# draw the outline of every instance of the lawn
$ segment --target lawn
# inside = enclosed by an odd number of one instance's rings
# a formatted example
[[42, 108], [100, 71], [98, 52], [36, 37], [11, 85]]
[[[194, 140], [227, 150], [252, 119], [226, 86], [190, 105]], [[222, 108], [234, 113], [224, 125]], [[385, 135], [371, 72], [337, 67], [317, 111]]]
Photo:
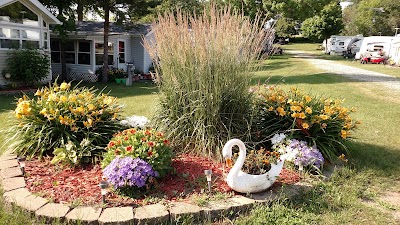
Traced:
[[[388, 98], [390, 93], [381, 90], [381, 94], [375, 94], [375, 88], [366, 87], [361, 83], [347, 80], [337, 75], [330, 74], [319, 70], [308, 64], [303, 59], [293, 58], [285, 54], [281, 56], [274, 56], [270, 59], [262, 63], [260, 71], [254, 74], [253, 85], [268, 80], [270, 85], [278, 83], [286, 88], [293, 86], [297, 86], [305, 92], [336, 98], [346, 99], [344, 104], [349, 107], [356, 107], [357, 111], [352, 117], [363, 122], [359, 129], [353, 135], [354, 139], [348, 144], [352, 154], [348, 156], [349, 162], [341, 169], [337, 170], [329, 181], [315, 181], [315, 187], [292, 200], [284, 200], [276, 202], [269, 206], [261, 206], [252, 211], [246, 216], [238, 218], [233, 221], [226, 219], [220, 222], [240, 224], [380, 224], [395, 224], [393, 216], [389, 213], [400, 210], [394, 206], [383, 203], [379, 200], [379, 196], [387, 191], [400, 191], [400, 171], [397, 164], [400, 160], [400, 126], [400, 119], [397, 115], [400, 110], [399, 100]], [[151, 116], [154, 112], [157, 102], [156, 87], [146, 83], [140, 83], [130, 87], [109, 83], [105, 91], [119, 98], [120, 103], [125, 105], [123, 115], [140, 115]], [[12, 104], [14, 97], [0, 96], [0, 121], [4, 127], [11, 122], [9, 110], [14, 109]], [[0, 204], [0, 224], [18, 224], [25, 223], [30, 217], [22, 213], [10, 214], [5, 213], [3, 204]], [[303, 45], [287, 45], [284, 49], [295, 49], [299, 50], [312, 49], [314, 45], [305, 44]], [[342, 59], [335, 58], [339, 63], [349, 63]], [[104, 85], [96, 83], [96, 88], [103, 89]], [[372, 65], [379, 69], [384, 69], [379, 65]], [[315, 55], [321, 55], [318, 51], [314, 50]], [[5, 138], [3, 133], [0, 138]]]

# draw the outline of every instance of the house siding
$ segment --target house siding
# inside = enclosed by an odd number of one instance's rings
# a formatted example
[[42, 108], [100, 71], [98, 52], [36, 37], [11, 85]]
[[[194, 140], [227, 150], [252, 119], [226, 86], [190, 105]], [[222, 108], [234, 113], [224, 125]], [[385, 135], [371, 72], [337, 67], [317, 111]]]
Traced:
[[144, 63], [144, 48], [142, 44], [142, 40], [141, 37], [132, 37], [131, 42], [132, 43], [131, 50], [131, 56], [134, 62], [135, 68], [141, 71], [146, 72], [145, 70]]
[[[2, 71], [5, 69], [6, 65], [7, 53], [9, 51], [5, 50], [0, 50], [0, 75], [1, 73], [2, 75]], [[3, 76], [1, 75], [0, 76], [0, 85], [5, 85], [5, 81]]]

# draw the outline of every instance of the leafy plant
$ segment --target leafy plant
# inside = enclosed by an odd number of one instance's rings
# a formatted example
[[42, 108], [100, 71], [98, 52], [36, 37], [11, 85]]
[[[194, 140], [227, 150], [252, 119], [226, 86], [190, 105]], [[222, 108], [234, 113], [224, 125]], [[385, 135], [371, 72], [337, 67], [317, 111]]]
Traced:
[[48, 55], [44, 53], [39, 50], [29, 49], [20, 49], [9, 52], [8, 57], [6, 60], [6, 72], [11, 75], [10, 79], [14, 81], [20, 82], [24, 82], [25, 84], [34, 83], [40, 81], [45, 78], [49, 75], [50, 64], [50, 60]]
[[258, 113], [256, 121], [254, 124], [253, 129], [259, 142], [264, 142], [273, 135], [278, 133], [291, 132], [293, 137], [298, 139], [307, 141], [310, 146], [316, 146], [320, 150], [324, 157], [330, 160], [334, 159], [344, 151], [348, 151], [345, 141], [351, 137], [351, 131], [357, 127], [358, 122], [353, 121], [349, 114], [353, 111], [341, 106], [343, 100], [335, 100], [316, 96], [312, 97], [306, 94], [302, 94], [297, 88], [292, 87], [289, 91], [285, 91], [274, 86], [268, 86], [265, 90], [260, 92], [260, 96], [258, 100]]
[[167, 136], [175, 146], [182, 151], [188, 151], [200, 154], [221, 157], [220, 149], [227, 140], [233, 137], [247, 139], [251, 122], [252, 96], [248, 91], [251, 72], [256, 69], [257, 58], [262, 49], [266, 35], [272, 35], [262, 29], [258, 24], [258, 18], [253, 22], [243, 15], [232, 12], [231, 7], [219, 10], [213, 5], [200, 16], [188, 16], [182, 12], [166, 14], [163, 16], [159, 16], [157, 24], [153, 29], [154, 39], [144, 39], [145, 46], [153, 59], [156, 72], [156, 78], [160, 91], [160, 106], [155, 116], [154, 121], [159, 129], [165, 131]]
[[[123, 127], [118, 120], [121, 107], [117, 103], [117, 99], [102, 93], [96, 94], [94, 89], [89, 89], [85, 87], [75, 87], [70, 89], [71, 83], [63, 83], [59, 85], [55, 83], [49, 87], [44, 87], [38, 90], [32, 99], [26, 95], [19, 99], [15, 111], [15, 115], [17, 118], [16, 124], [13, 128], [15, 135], [13, 136], [15, 153], [32, 157], [35, 156], [51, 155], [54, 149], [61, 148], [65, 148], [64, 141], [70, 140], [74, 146], [80, 146], [85, 139], [90, 141], [90, 152], [80, 156], [98, 157], [114, 133]], [[79, 154], [76, 163], [79, 163]]]
[[80, 144], [81, 145], [76, 146], [73, 142], [69, 140], [67, 144], [63, 143], [60, 147], [55, 149], [53, 152], [54, 157], [53, 158], [51, 162], [53, 164], [62, 163], [70, 166], [74, 166], [79, 163], [83, 161], [84, 162], [89, 162], [91, 155], [92, 157], [91, 153], [97, 148], [95, 146], [91, 145], [91, 142], [87, 139], [83, 139]]
[[116, 134], [109, 143], [106, 148], [107, 152], [105, 154], [101, 164], [103, 169], [107, 166], [117, 157], [124, 157], [129, 156], [133, 158], [140, 158], [150, 164], [157, 173], [162, 177], [166, 175], [172, 168], [171, 166], [172, 160], [172, 151], [169, 146], [171, 142], [164, 138], [164, 134], [151, 129], [145, 130], [128, 129]]

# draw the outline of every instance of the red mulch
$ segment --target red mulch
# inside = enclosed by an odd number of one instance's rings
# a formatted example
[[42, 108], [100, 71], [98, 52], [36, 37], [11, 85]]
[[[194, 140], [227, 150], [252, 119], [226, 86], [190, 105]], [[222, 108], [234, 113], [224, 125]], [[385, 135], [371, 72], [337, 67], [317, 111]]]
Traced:
[[[27, 177], [26, 178], [27, 187], [31, 192], [36, 193], [46, 198], [50, 198], [57, 203], [75, 203], [83, 205], [93, 205], [101, 203], [101, 198], [100, 189], [98, 185], [102, 178], [102, 172], [99, 165], [90, 165], [73, 169], [71, 168], [62, 168], [52, 165], [49, 160], [36, 160], [27, 161], [26, 166]], [[120, 196], [112, 192], [108, 193], [107, 200], [109, 205], [116, 206], [143, 204], [153, 203], [145, 199], [146, 196], [159, 196], [171, 201], [177, 201], [179, 198], [184, 200], [195, 194], [202, 193], [207, 186], [204, 170], [211, 169], [213, 173], [213, 191], [225, 193], [234, 193], [223, 179], [227, 172], [223, 163], [214, 162], [205, 157], [200, 157], [189, 155], [181, 155], [173, 160], [173, 166], [175, 173], [168, 175], [162, 179], [159, 179], [153, 191], [148, 192], [138, 199], [126, 198]], [[288, 184], [292, 184], [298, 182], [300, 178], [298, 173], [287, 169], [283, 169], [277, 182], [273, 186], [279, 186], [283, 183]]]

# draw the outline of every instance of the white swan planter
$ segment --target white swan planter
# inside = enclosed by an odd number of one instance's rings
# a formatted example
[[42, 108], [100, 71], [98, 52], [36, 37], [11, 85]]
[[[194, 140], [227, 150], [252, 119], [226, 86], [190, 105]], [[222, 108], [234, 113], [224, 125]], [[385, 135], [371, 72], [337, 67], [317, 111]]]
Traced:
[[244, 144], [241, 140], [237, 139], [232, 139], [227, 142], [222, 151], [224, 159], [231, 159], [232, 155], [232, 147], [236, 145], [239, 147], [239, 151], [240, 153], [236, 162], [228, 174], [226, 180], [229, 186], [235, 191], [242, 193], [255, 193], [263, 191], [267, 189], [272, 186], [276, 179], [279, 175], [283, 167], [285, 157], [281, 156], [280, 160], [276, 164], [272, 163], [271, 168], [267, 173], [258, 175], [253, 175], [240, 171], [245, 161], [246, 155], [246, 148]]

